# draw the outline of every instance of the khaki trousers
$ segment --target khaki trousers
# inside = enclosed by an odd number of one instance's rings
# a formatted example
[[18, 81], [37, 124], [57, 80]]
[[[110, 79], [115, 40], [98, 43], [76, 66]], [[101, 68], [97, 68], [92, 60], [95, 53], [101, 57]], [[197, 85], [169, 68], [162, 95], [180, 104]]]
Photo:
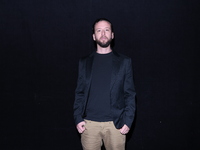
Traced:
[[126, 136], [121, 134], [119, 130], [115, 128], [115, 127], [112, 121], [106, 122], [100, 122], [85, 120], [86, 124], [85, 126], [86, 130], [81, 134], [81, 141], [83, 149], [84, 150], [101, 150], [101, 146], [103, 145], [103, 142], [106, 149], [107, 150], [125, 150], [125, 144]]

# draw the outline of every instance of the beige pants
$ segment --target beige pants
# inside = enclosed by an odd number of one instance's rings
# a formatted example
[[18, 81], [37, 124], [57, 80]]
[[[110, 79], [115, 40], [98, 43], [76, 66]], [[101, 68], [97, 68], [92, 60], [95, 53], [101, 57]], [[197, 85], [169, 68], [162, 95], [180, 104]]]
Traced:
[[125, 144], [126, 136], [121, 134], [119, 130], [115, 128], [115, 127], [112, 121], [106, 122], [100, 122], [85, 120], [86, 124], [85, 126], [86, 130], [81, 134], [81, 141], [83, 149], [84, 150], [101, 150], [101, 147], [103, 143], [104, 143], [106, 150], [125, 150]]

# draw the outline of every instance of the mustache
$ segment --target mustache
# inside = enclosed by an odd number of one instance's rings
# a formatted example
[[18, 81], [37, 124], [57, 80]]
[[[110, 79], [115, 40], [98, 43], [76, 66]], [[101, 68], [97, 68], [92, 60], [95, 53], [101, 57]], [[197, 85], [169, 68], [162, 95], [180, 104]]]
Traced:
[[106, 38], [107, 39], [109, 38], [105, 36], [101, 36], [100, 39]]

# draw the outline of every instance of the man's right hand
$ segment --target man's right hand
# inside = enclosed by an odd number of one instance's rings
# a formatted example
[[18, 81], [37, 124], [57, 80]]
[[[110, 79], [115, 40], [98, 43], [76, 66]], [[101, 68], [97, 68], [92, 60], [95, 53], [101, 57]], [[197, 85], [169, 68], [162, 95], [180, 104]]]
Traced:
[[83, 133], [85, 130], [85, 121], [81, 121], [83, 122], [78, 123], [76, 127], [79, 133]]

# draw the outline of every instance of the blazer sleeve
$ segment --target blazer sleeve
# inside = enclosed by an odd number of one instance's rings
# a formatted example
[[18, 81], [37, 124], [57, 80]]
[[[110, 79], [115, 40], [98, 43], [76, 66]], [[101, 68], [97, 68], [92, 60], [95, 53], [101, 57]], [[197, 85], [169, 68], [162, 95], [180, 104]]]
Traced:
[[135, 99], [136, 94], [135, 89], [133, 78], [132, 63], [131, 59], [129, 58], [126, 66], [126, 70], [124, 84], [124, 92], [125, 108], [124, 121], [126, 125], [130, 128], [134, 119], [135, 115], [136, 106]]
[[77, 86], [75, 92], [75, 99], [73, 108], [74, 110], [74, 119], [76, 126], [79, 122], [83, 121], [82, 115], [84, 108], [84, 99], [85, 95], [84, 88], [85, 84], [84, 86], [84, 75], [83, 62], [80, 58], [79, 63], [78, 75]]

